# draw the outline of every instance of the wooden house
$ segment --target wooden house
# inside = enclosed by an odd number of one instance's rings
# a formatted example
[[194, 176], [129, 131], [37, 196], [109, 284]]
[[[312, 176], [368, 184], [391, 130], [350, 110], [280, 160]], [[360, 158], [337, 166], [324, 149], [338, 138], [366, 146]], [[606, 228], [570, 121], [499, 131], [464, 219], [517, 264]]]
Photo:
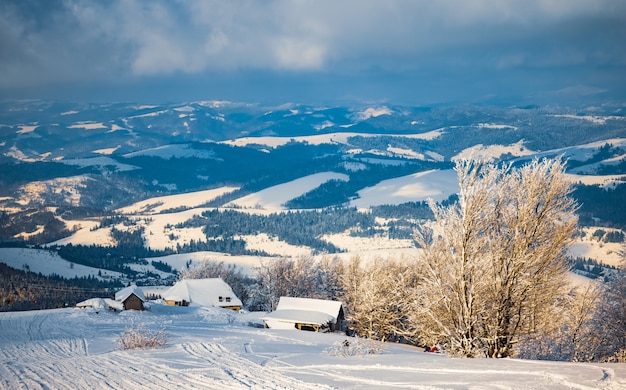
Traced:
[[124, 310], [144, 310], [144, 303], [146, 300], [142, 291], [135, 285], [131, 285], [119, 291], [115, 295], [115, 300], [122, 303]]
[[281, 297], [276, 310], [262, 318], [266, 327], [276, 329], [290, 329], [309, 330], [319, 332], [332, 332], [342, 330], [342, 324], [344, 321], [344, 314], [342, 303], [338, 301], [304, 298]]
[[224, 308], [236, 311], [241, 310], [242, 304], [241, 300], [236, 296], [229, 285], [220, 278], [207, 278], [203, 279], [184, 279], [179, 281], [167, 291], [163, 293], [163, 298], [166, 304], [170, 306], [189, 306], [190, 304], [208, 307], [212, 306]]

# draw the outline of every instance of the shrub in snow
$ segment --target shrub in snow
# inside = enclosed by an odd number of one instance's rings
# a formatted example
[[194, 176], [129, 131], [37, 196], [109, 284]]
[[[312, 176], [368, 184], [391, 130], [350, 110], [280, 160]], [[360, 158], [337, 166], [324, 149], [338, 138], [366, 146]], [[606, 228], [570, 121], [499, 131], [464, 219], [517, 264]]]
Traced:
[[155, 348], [166, 344], [167, 340], [164, 329], [162, 329], [155, 331], [146, 330], [142, 325], [127, 327], [124, 332], [120, 336], [118, 341], [122, 350]]
[[360, 357], [368, 355], [383, 353], [385, 351], [384, 344], [380, 341], [364, 338], [354, 337], [356, 338], [347, 339], [342, 342], [335, 343], [328, 351], [329, 355], [347, 357], [353, 356]]

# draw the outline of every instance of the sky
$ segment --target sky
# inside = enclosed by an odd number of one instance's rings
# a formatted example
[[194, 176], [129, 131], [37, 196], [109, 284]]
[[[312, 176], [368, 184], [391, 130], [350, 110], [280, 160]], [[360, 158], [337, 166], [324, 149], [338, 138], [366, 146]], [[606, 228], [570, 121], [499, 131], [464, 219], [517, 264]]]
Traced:
[[115, 0], [99, 1], [77, 0], [3, 0], [0, 4], [0, 99], [47, 98], [81, 101], [140, 101], [148, 103], [216, 99], [263, 102], [331, 103], [343, 100], [413, 104], [504, 102], [557, 102], [572, 99], [615, 99], [623, 101], [626, 91], [626, 0], [385, 0], [227, 0]]

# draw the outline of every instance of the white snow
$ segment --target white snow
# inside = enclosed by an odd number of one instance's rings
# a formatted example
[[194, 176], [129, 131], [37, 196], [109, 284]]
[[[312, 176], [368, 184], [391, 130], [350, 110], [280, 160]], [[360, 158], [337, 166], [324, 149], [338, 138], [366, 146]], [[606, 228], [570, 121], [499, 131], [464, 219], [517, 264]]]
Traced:
[[602, 147], [607, 144], [611, 144], [615, 147], [626, 149], [626, 138], [613, 138], [580, 145], [550, 150], [542, 152], [538, 152], [535, 156], [539, 158], [562, 155], [566, 158], [581, 161], [585, 161], [591, 158]]
[[197, 266], [206, 261], [222, 262], [226, 265], [234, 265], [246, 275], [253, 275], [256, 268], [260, 267], [265, 260], [272, 260], [259, 256], [237, 255], [233, 255], [215, 252], [203, 251], [199, 252], [176, 254], [165, 256], [145, 259], [149, 262], [153, 261], [160, 261], [172, 266], [173, 269], [180, 271], [186, 269], [187, 263], [190, 262], [190, 268]]
[[152, 198], [132, 204], [115, 211], [118, 213], [125, 214], [157, 214], [169, 209], [186, 208], [194, 208], [202, 205], [222, 195], [238, 190], [240, 187], [220, 187], [220, 188], [166, 196]]
[[314, 125], [314, 128], [319, 131], [324, 129], [328, 127], [333, 127], [335, 124], [332, 122], [327, 120], [318, 125]]
[[382, 136], [391, 137], [399, 137], [428, 140], [432, 140], [443, 134], [443, 130], [439, 129], [423, 133], [409, 134], [370, 134], [351, 132], [338, 132], [306, 136], [286, 137], [276, 137], [272, 136], [256, 137], [244, 137], [231, 140], [222, 141], [221, 143], [237, 146], [262, 145], [274, 148], [279, 147], [291, 142], [296, 142], [307, 143], [311, 145], [329, 144], [349, 144], [349, 138], [354, 137], [378, 137]]
[[[63, 159], [59, 161], [63, 163], [69, 165], [74, 165], [82, 167], [93, 166], [99, 167], [112, 166], [119, 172], [132, 170], [139, 169], [138, 167], [132, 165], [121, 163], [117, 161], [110, 157], [104, 156], [100, 156], [98, 157], [85, 158], [67, 159]], [[96, 153], [105, 154], [111, 154], [116, 148], [109, 153], [108, 153], [109, 149], [105, 149], [98, 151], [93, 151]]]
[[236, 239], [243, 239], [246, 243], [246, 249], [263, 251], [272, 256], [283, 256], [296, 258], [300, 256], [306, 256], [311, 254], [311, 247], [296, 246], [280, 240], [277, 238], [268, 236], [265, 232], [253, 235], [240, 235], [233, 237]]
[[593, 259], [601, 263], [618, 267], [624, 259], [624, 254], [626, 250], [626, 245], [624, 242], [620, 243], [598, 241], [598, 238], [593, 236], [594, 232], [599, 229], [608, 232], [620, 230], [603, 227], [584, 227], [580, 229], [584, 236], [579, 236], [568, 250], [568, 255], [574, 257], [581, 257]]
[[177, 107], [172, 110], [179, 112], [191, 113], [191, 112], [195, 111], [194, 107], [187, 105], [186, 106], [178, 107]]
[[413, 159], [426, 160], [426, 158], [424, 154], [416, 152], [410, 149], [401, 148], [389, 146], [387, 147], [387, 151], [391, 153], [393, 155], [401, 156], [408, 159]]
[[37, 125], [19, 125], [19, 130], [16, 132], [19, 134], [23, 134], [32, 132], [39, 126]]
[[98, 154], [109, 155], [113, 154], [114, 152], [120, 148], [119, 144], [118, 146], [109, 148], [106, 148], [95, 150], [93, 152]]
[[412, 240], [406, 239], [390, 239], [386, 237], [379, 236], [371, 237], [365, 237], [351, 236], [348, 231], [343, 233], [333, 234], [327, 234], [322, 236], [322, 239], [334, 245], [339, 248], [352, 253], [366, 252], [374, 250], [380, 251], [385, 250], [390, 254], [398, 249], [404, 248], [415, 249], [415, 246]]
[[537, 153], [528, 149], [524, 145], [524, 141], [520, 139], [517, 143], [509, 145], [494, 145], [484, 146], [482, 143], [465, 149], [451, 159], [453, 160], [464, 159], [480, 159], [489, 161], [490, 160], [498, 159], [503, 155], [509, 153], [513, 156], [519, 157], [535, 155]]
[[497, 129], [501, 130], [508, 129], [517, 130], [518, 128], [514, 126], [501, 124], [485, 123], [481, 123], [476, 126], [480, 128], [493, 129]]
[[51, 275], [56, 274], [68, 278], [92, 276], [101, 279], [108, 277], [118, 278], [123, 275], [118, 272], [76, 264], [63, 259], [55, 252], [49, 250], [22, 248], [0, 248], [0, 261], [15, 269], [26, 270], [36, 273], [40, 273], [44, 275]]
[[68, 229], [76, 230], [71, 236], [57, 240], [49, 244], [50, 246], [71, 244], [74, 245], [86, 245], [113, 246], [115, 243], [110, 233], [111, 229], [110, 227], [95, 229], [100, 223], [97, 221], [88, 220], [72, 221], [67, 221], [66, 219], [65, 223]]
[[[388, 343], [379, 354], [347, 357], [329, 354], [345, 340], [356, 342], [353, 338], [337, 333], [320, 333], [292, 330], [276, 330], [251, 327], [248, 323], [259, 324], [264, 313], [237, 313], [219, 308], [189, 307], [169, 307], [153, 302], [150, 311], [124, 311], [119, 313], [90, 309], [69, 308], [37, 311], [0, 313], [0, 389], [33, 388], [70, 389], [102, 388], [131, 390], [144, 389], [376, 389], [615, 389], [626, 387], [626, 364], [594, 364], [506, 359], [451, 359], [442, 354], [423, 352], [420, 348]], [[119, 350], [118, 339], [125, 329], [141, 327], [150, 331], [163, 330], [168, 342], [162, 348], [142, 350]]]
[[371, 107], [364, 110], [365, 111], [358, 112], [356, 113], [358, 118], [361, 120], [367, 120], [373, 117], [378, 117], [384, 115], [391, 115], [392, 111], [387, 107], [383, 106], [384, 107], [375, 108]]
[[243, 306], [242, 302], [235, 294], [230, 286], [220, 278], [205, 278], [201, 279], [183, 279], [178, 281], [169, 289], [162, 293], [163, 299], [167, 301], [186, 301], [188, 305], [195, 306], [216, 307]]
[[[146, 247], [161, 250], [168, 248], [176, 248], [178, 243], [179, 245], [189, 244], [192, 239], [198, 241], [206, 242], [206, 237], [201, 227], [191, 228], [175, 229], [174, 225], [185, 222], [195, 216], [199, 216], [203, 212], [210, 209], [205, 208], [196, 208], [175, 213], [156, 214], [151, 216], [147, 219], [142, 217], [136, 217], [135, 221], [138, 226], [145, 226], [144, 238]], [[117, 227], [123, 229], [123, 226]]]
[[166, 145], [125, 154], [124, 157], [149, 156], [157, 157], [165, 159], [178, 158], [185, 158], [194, 157], [208, 159], [215, 158], [215, 153], [211, 150], [202, 150], [194, 149], [188, 144], [173, 144], [171, 145]]
[[68, 128], [73, 129], [82, 129], [89, 130], [102, 129], [109, 128], [101, 122], [80, 122], [73, 125], [68, 126]]
[[332, 172], [325, 172], [307, 176], [285, 183], [273, 186], [260, 191], [235, 200], [227, 204], [226, 207], [237, 207], [249, 209], [261, 209], [275, 211], [279, 211], [284, 209], [284, 203], [305, 193], [316, 188], [322, 184], [330, 180], [348, 180], [348, 175]]
[[359, 208], [367, 208], [374, 206], [385, 204], [399, 204], [409, 202], [423, 201], [431, 198], [436, 201], [441, 201], [446, 199], [451, 195], [459, 191], [457, 174], [452, 170], [430, 170], [396, 178], [382, 181], [375, 186], [366, 188], [358, 192], [359, 198], [351, 201], [349, 205]]
[[565, 176], [575, 184], [580, 183], [587, 185], [597, 185], [603, 188], [611, 188], [612, 186], [626, 182], [626, 175], [585, 175], [571, 174], [567, 173]]
[[87, 176], [80, 176], [60, 178], [42, 181], [34, 181], [19, 187], [18, 191], [20, 198], [16, 200], [18, 203], [25, 206], [33, 203], [44, 204], [44, 194], [62, 197], [67, 204], [78, 206], [81, 198], [80, 189], [84, 188], [85, 182], [92, 179]]
[[[160, 115], [165, 114], [169, 111], [167, 110], [157, 110], [159, 111], [155, 111], [143, 114], [132, 116], [128, 118], [137, 118], [148, 117], [152, 117]], [[139, 106], [142, 108], [148, 108], [146, 109], [156, 108], [156, 106]]]
[[605, 124], [607, 120], [624, 120], [626, 117], [620, 116], [605, 116], [583, 115], [576, 115], [566, 114], [564, 115], [552, 115], [555, 117], [560, 117], [570, 119], [586, 120], [595, 124], [601, 124], [599, 125]]
[[42, 161], [51, 154], [49, 152], [43, 153], [35, 153], [31, 152], [29, 156], [15, 146], [12, 146], [9, 151], [4, 153], [5, 156], [13, 158], [20, 161], [29, 162], [33, 162]]

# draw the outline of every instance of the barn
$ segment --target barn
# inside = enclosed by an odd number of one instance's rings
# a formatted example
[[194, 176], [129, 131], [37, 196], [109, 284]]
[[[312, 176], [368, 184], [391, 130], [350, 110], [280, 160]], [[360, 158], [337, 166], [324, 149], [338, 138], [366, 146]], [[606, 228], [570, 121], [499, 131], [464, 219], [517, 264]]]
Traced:
[[170, 306], [189, 306], [190, 304], [208, 307], [219, 307], [237, 311], [241, 310], [242, 304], [241, 300], [236, 296], [229, 285], [220, 278], [206, 278], [204, 279], [184, 279], [179, 281], [167, 291], [163, 293], [163, 298], [166, 304]]
[[144, 310], [144, 302], [146, 302], [144, 295], [142, 290], [135, 285], [131, 285], [119, 291], [115, 295], [115, 300], [122, 303], [124, 310]]
[[342, 330], [342, 324], [344, 321], [344, 314], [342, 303], [338, 301], [305, 298], [281, 297], [275, 311], [262, 318], [266, 327], [274, 329], [290, 329], [309, 330], [319, 332], [332, 332]]

